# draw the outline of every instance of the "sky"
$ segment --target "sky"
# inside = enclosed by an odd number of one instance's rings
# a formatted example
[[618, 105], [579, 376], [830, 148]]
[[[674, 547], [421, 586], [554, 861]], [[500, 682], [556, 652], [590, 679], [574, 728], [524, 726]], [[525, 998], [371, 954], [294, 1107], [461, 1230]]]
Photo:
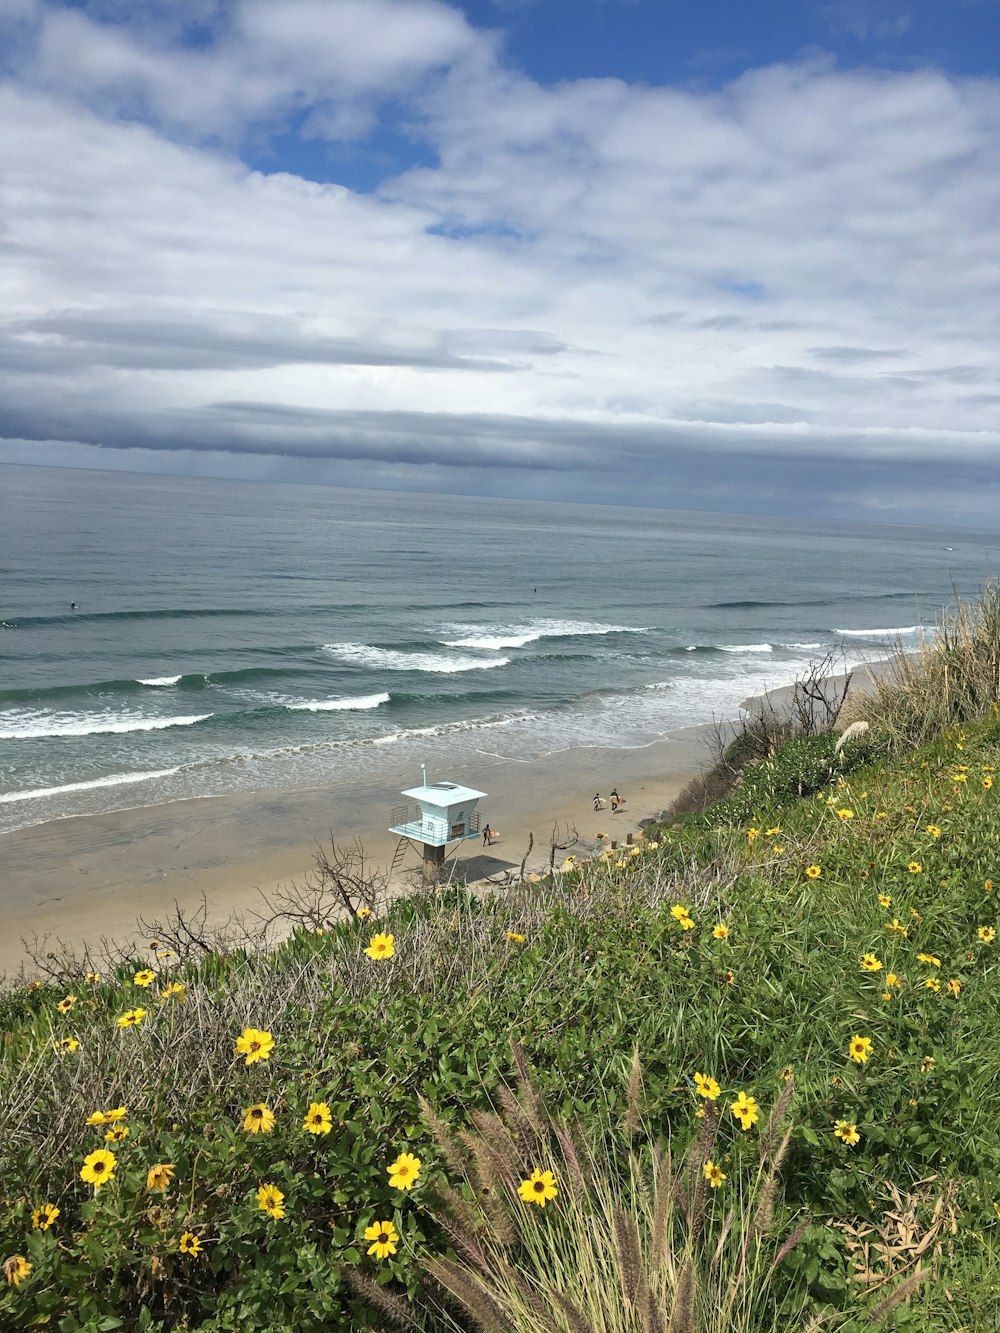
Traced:
[[1000, 0], [263, 0], [0, 0], [0, 461], [504, 496], [899, 522], [992, 524], [1000, 504]]

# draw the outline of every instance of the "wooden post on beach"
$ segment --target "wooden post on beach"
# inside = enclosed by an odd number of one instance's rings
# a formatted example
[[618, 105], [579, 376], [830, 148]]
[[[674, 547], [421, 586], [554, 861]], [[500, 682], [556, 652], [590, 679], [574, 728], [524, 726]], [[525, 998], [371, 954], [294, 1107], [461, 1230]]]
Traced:
[[424, 842], [422, 867], [423, 871], [423, 882], [426, 887], [433, 887], [439, 884], [441, 867], [444, 859], [445, 847]]

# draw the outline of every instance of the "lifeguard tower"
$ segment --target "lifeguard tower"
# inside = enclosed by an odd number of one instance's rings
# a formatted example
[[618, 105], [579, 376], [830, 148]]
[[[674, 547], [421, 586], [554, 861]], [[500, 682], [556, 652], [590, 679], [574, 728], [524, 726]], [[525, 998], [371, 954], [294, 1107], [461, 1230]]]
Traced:
[[408, 804], [395, 807], [391, 813], [390, 831], [401, 838], [422, 844], [423, 878], [425, 885], [436, 885], [439, 881], [440, 871], [448, 844], [477, 837], [480, 830], [480, 814], [476, 805], [487, 793], [448, 781], [428, 784], [425, 768], [423, 785], [403, 791], [401, 795], [408, 799]]

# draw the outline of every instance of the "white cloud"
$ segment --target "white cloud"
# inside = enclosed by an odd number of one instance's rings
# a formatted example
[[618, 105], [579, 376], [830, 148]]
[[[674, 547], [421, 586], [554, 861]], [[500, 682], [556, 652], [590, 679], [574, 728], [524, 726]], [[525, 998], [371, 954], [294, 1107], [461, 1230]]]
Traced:
[[[40, 22], [38, 48], [0, 95], [0, 162], [8, 243], [0, 430], [13, 437], [341, 460], [383, 479], [412, 464], [466, 479], [470, 466], [532, 492], [531, 470], [551, 464], [564, 474], [563, 496], [592, 494], [612, 456], [641, 471], [646, 495], [712, 494], [720, 469], [734, 469], [728, 484], [802, 491], [849, 460], [861, 487], [904, 466], [978, 469], [996, 457], [1000, 80], [953, 80], [938, 72], [841, 71], [823, 58], [753, 70], [717, 92], [631, 86], [610, 78], [543, 87], [504, 64], [498, 42], [442, 3], [250, 1], [225, 9], [193, 2], [186, 12], [215, 36], [195, 49], [180, 44], [168, 10], [144, 28], [50, 7]], [[386, 98], [395, 98], [437, 159], [370, 194], [246, 168], [237, 151], [243, 128], [299, 110], [314, 134], [364, 133]], [[204, 146], [221, 134], [231, 148]]]

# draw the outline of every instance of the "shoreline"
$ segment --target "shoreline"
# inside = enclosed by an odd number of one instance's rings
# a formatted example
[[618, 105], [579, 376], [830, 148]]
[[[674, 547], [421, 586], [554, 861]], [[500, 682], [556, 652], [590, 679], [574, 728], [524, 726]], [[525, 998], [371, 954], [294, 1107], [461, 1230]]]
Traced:
[[[390, 867], [398, 839], [388, 832], [390, 810], [403, 788], [417, 784], [420, 775], [406, 770], [395, 789], [387, 781], [335, 784], [315, 789], [193, 798], [121, 811], [52, 820], [0, 835], [0, 889], [5, 905], [5, 930], [0, 945], [0, 977], [14, 975], [28, 962], [21, 938], [45, 937], [77, 947], [138, 937], [137, 920], [159, 917], [176, 904], [192, 910], [207, 900], [210, 920], [220, 923], [233, 913], [254, 908], [263, 893], [302, 878], [312, 867], [317, 845], [328, 843], [331, 831], [339, 845], [361, 844], [372, 867]], [[483, 820], [500, 829], [500, 837], [487, 852], [476, 839], [463, 843], [451, 858], [470, 882], [518, 868], [533, 835], [528, 871], [547, 867], [553, 826], [577, 828], [577, 854], [597, 850], [599, 830], [624, 841], [644, 820], [661, 812], [708, 760], [712, 723], [669, 732], [640, 748], [574, 747], [525, 761], [483, 755], [478, 763], [462, 762], [433, 776], [481, 787], [490, 794], [480, 803]], [[419, 883], [419, 855], [409, 851], [388, 887], [402, 893]], [[627, 797], [622, 811], [594, 813], [593, 793], [616, 787]]]

